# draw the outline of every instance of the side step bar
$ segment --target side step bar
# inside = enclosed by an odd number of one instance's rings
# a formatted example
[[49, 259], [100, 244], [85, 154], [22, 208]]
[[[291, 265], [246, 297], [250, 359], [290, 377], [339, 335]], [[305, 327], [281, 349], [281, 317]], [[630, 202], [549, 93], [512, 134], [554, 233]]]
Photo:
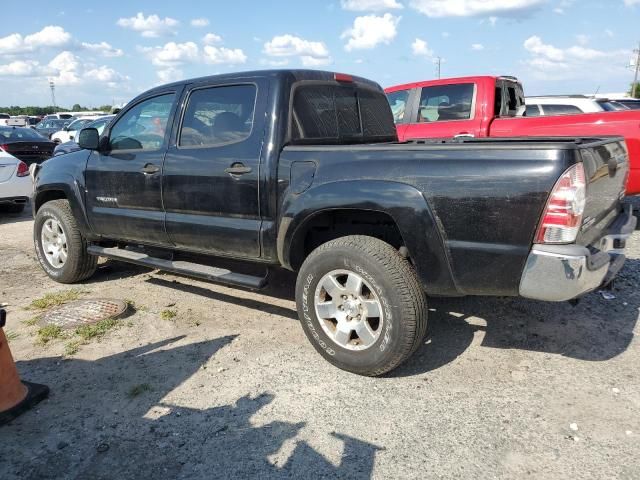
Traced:
[[89, 254], [96, 255], [165, 271], [232, 286], [238, 286], [253, 289], [261, 289], [265, 287], [267, 283], [267, 278], [231, 272], [230, 270], [184, 261], [179, 261], [168, 260], [150, 256], [144, 253], [124, 249], [115, 247], [107, 248], [94, 245], [90, 245], [87, 250]]

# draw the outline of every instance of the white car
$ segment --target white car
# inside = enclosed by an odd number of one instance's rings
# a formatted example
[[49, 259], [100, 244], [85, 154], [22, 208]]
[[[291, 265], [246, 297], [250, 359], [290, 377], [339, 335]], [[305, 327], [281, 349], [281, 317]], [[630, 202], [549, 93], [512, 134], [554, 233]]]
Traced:
[[32, 194], [32, 182], [27, 164], [6, 152], [0, 148], [0, 211], [4, 212], [17, 213], [22, 212]]
[[582, 95], [560, 95], [552, 96], [526, 97], [525, 101], [526, 105], [526, 116], [568, 115], [586, 113], [596, 113], [606, 111], [614, 111], [619, 109], [615, 102], [611, 102], [608, 98], [595, 98]]
[[62, 130], [55, 132], [50, 136], [51, 140], [58, 144], [63, 143], [70, 141], [75, 140], [81, 129], [85, 127], [88, 124], [98, 119], [97, 117], [81, 117], [75, 120], [74, 120]]

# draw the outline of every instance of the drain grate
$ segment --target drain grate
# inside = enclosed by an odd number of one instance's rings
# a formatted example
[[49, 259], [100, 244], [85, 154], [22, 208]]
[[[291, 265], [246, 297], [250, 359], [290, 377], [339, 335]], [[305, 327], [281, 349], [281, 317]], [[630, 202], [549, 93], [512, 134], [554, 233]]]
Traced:
[[92, 324], [104, 319], [117, 317], [123, 314], [127, 310], [127, 305], [125, 301], [114, 299], [85, 299], [68, 303], [46, 313], [41, 319], [39, 323], [42, 325], [55, 325], [65, 329], [74, 328], [83, 325]]

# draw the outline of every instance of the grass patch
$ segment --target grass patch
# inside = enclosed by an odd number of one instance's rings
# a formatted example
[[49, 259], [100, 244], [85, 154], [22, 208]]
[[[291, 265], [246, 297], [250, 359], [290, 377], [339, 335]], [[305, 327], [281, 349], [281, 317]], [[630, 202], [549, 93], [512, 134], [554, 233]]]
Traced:
[[176, 310], [166, 309], [161, 312], [160, 315], [163, 320], [172, 320], [177, 316], [177, 312]]
[[27, 309], [36, 310], [42, 310], [61, 305], [68, 302], [78, 299], [83, 292], [82, 290], [76, 289], [62, 291], [53, 293], [49, 293], [40, 298], [33, 300]]
[[5, 334], [7, 341], [11, 341], [19, 337], [21, 335], [17, 332], [11, 331], [6, 331]]
[[24, 324], [28, 326], [33, 326], [40, 320], [40, 316], [35, 316], [27, 320], [23, 321]]
[[118, 322], [116, 319], [108, 318], [98, 322], [94, 324], [79, 326], [75, 331], [76, 334], [81, 337], [83, 341], [87, 341], [91, 339], [100, 337], [107, 333], [110, 330], [118, 326]]
[[146, 383], [142, 383], [144, 384], [139, 384], [134, 386], [129, 389], [128, 393], [128, 397], [130, 398], [134, 398], [144, 393], [152, 390], [151, 386]]
[[64, 352], [65, 356], [72, 356], [76, 354], [79, 350], [79, 346], [83, 343], [79, 341], [73, 341], [66, 344]]
[[55, 339], [63, 337], [63, 330], [60, 326], [56, 325], [47, 325], [42, 327], [37, 331], [38, 343], [44, 345]]
[[141, 305], [136, 304], [134, 300], [130, 299], [125, 299], [125, 301], [129, 308], [134, 312], [140, 311], [144, 312], [148, 311], [148, 307]]

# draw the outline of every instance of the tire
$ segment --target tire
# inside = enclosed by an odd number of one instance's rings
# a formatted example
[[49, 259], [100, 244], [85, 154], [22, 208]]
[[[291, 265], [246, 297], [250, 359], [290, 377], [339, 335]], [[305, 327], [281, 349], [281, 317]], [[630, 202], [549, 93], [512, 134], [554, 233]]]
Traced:
[[[67, 200], [54, 200], [44, 204], [37, 212], [34, 223], [34, 240], [36, 255], [42, 267], [50, 278], [60, 283], [75, 283], [91, 277], [96, 270], [98, 258], [87, 253], [87, 243], [79, 229]], [[66, 258], [62, 262], [47, 258], [55, 251], [59, 252], [66, 248]], [[47, 235], [51, 245], [55, 243], [55, 249], [45, 248], [44, 242]], [[46, 233], [43, 238], [43, 229], [53, 233]], [[56, 244], [57, 239], [60, 239], [60, 243]]]
[[315, 249], [305, 260], [299, 272], [296, 287], [296, 299], [298, 314], [305, 333], [317, 351], [334, 366], [353, 373], [369, 376], [379, 376], [396, 368], [418, 348], [426, 333], [427, 323], [427, 308], [426, 297], [413, 267], [390, 245], [373, 237], [361, 236], [347, 236], [330, 241]]

